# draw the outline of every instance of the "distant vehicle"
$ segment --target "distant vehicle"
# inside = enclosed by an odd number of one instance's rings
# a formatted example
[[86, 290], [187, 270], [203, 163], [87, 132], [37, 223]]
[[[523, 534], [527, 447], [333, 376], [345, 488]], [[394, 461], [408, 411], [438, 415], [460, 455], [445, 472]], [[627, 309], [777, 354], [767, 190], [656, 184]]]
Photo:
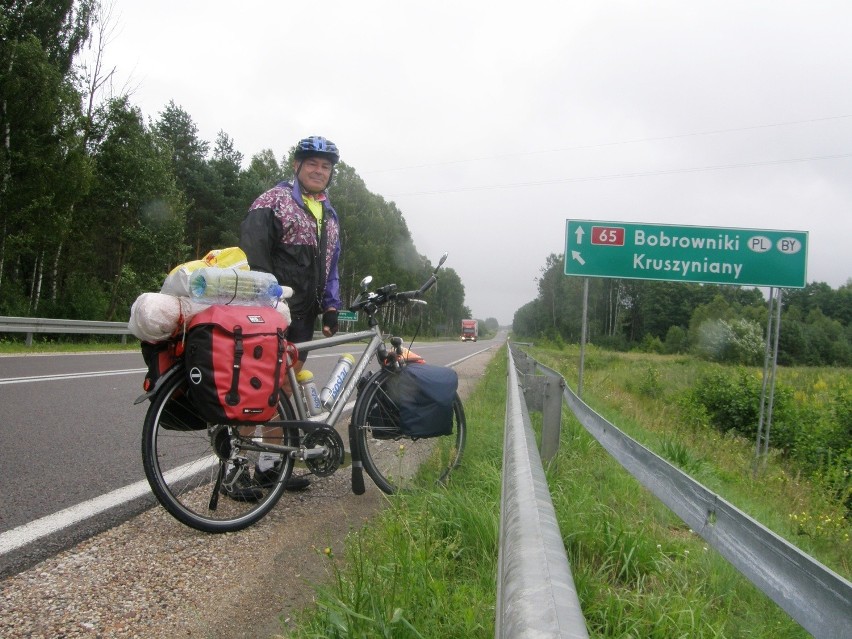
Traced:
[[474, 319], [463, 319], [461, 322], [461, 341], [471, 341], [476, 342], [478, 337], [478, 322]]

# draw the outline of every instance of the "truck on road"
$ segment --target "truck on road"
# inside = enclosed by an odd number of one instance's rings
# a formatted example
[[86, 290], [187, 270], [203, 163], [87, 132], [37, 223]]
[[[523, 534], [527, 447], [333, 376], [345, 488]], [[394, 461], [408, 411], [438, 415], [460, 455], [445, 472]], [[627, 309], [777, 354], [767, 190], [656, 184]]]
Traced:
[[461, 341], [471, 341], [476, 342], [478, 337], [478, 322], [474, 319], [463, 319], [461, 322]]

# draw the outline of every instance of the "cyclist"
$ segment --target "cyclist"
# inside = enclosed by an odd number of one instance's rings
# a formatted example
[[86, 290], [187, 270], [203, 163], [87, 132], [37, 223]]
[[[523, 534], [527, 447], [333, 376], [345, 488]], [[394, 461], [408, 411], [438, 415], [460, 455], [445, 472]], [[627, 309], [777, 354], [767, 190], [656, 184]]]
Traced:
[[[294, 292], [288, 302], [291, 318], [287, 339], [292, 342], [303, 342], [312, 340], [315, 319], [322, 314], [322, 333], [329, 338], [338, 330], [338, 311], [340, 307], [338, 263], [341, 249], [339, 218], [328, 198], [327, 189], [340, 156], [336, 144], [319, 135], [300, 139], [295, 148], [293, 165], [294, 180], [282, 182], [260, 195], [251, 206], [240, 226], [240, 248], [245, 252], [251, 269], [272, 273], [281, 284], [291, 287]], [[267, 483], [278, 479], [274, 469], [263, 467], [265, 460], [262, 456], [255, 474], [256, 479]], [[233, 488], [233, 497], [248, 498], [258, 491], [250, 485]], [[291, 477], [287, 489], [298, 490], [309, 486], [307, 477]], [[296, 372], [301, 370], [308, 353], [301, 353], [295, 365]], [[285, 383], [285, 393], [290, 390]]]

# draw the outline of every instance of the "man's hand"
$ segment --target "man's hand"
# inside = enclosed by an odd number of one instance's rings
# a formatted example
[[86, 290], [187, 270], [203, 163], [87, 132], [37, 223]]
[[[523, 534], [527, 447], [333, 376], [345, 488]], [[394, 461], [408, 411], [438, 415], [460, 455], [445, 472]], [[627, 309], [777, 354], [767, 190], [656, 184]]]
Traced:
[[330, 308], [325, 311], [322, 316], [322, 331], [324, 336], [329, 337], [333, 336], [338, 331], [338, 313], [337, 309]]

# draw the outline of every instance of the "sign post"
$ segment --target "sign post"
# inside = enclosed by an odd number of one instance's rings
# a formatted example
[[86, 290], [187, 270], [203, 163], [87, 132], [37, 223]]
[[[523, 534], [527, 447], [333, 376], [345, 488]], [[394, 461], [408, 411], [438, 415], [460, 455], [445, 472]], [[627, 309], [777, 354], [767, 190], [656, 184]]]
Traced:
[[582, 220], [568, 220], [566, 227], [565, 275], [654, 280], [794, 288], [805, 287], [808, 233], [801, 231], [785, 231], [609, 222]]

